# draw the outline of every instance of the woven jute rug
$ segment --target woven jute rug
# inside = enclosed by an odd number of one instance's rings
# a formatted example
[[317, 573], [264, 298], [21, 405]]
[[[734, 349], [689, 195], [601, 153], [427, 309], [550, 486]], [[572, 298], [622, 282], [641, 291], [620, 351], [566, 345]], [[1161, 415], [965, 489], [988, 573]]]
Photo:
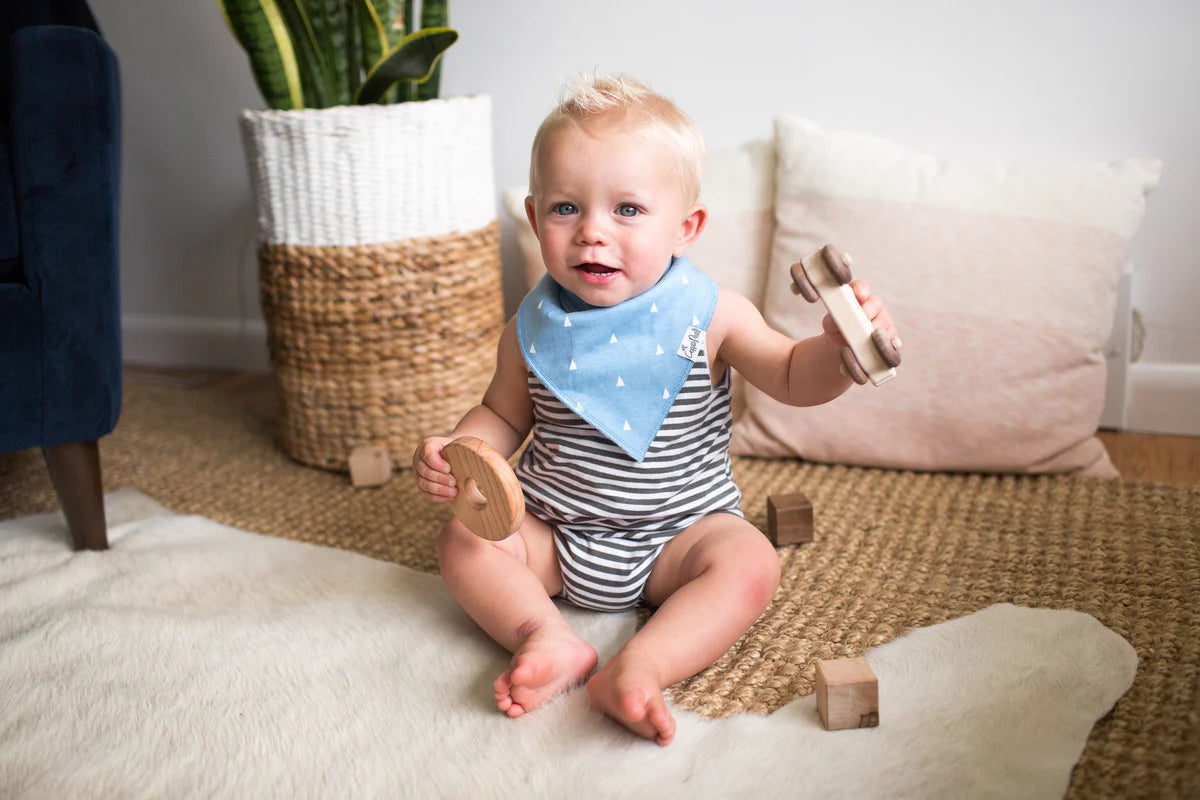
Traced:
[[[1185, 797], [1200, 794], [1200, 488], [1148, 483], [1043, 477], [926, 474], [811, 464], [796, 461], [739, 458], [734, 466], [749, 520], [765, 528], [767, 495], [803, 491], [816, 507], [815, 542], [778, 549], [784, 578], [775, 600], [755, 626], [715, 665], [671, 690], [673, 702], [708, 715], [774, 711], [794, 697], [811, 692], [815, 659], [859, 655], [911, 629], [955, 618], [1001, 602], [1085, 611], [1132, 643], [1140, 658], [1135, 684], [1109, 715], [1096, 724], [1071, 783], [1071, 797]], [[434, 540], [450, 510], [421, 500], [405, 471], [379, 489], [355, 490], [344, 475], [302, 466], [288, 459], [276, 443], [279, 402], [272, 384], [261, 380], [228, 380], [197, 387], [158, 385], [130, 379], [119, 428], [101, 444], [105, 489], [136, 487], [178, 513], [197, 514], [247, 530], [344, 549], [434, 572]], [[53, 509], [57, 504], [41, 456], [34, 450], [0, 455], [0, 519]]]

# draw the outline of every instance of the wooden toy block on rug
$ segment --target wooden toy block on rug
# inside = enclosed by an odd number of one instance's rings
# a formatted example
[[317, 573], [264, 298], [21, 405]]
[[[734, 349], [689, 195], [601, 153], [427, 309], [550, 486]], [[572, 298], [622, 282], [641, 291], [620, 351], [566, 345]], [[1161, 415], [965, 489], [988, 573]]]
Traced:
[[814, 541], [814, 516], [812, 504], [804, 494], [800, 493], [768, 496], [767, 507], [767, 535], [773, 545], [777, 547]]
[[866, 657], [817, 661], [815, 688], [818, 712], [826, 729], [830, 730], [875, 727], [879, 725], [878, 681]]
[[365, 445], [354, 448], [348, 457], [348, 463], [352, 485], [357, 488], [380, 486], [390, 479], [392, 471], [392, 463], [386, 447], [382, 445]]

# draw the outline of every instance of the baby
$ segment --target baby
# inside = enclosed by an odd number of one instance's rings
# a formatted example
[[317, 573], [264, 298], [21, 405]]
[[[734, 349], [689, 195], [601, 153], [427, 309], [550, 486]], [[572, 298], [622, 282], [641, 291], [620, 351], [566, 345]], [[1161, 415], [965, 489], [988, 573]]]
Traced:
[[[449, 502], [458, 492], [441, 448], [454, 437], [476, 435], [508, 457], [533, 433], [516, 470], [528, 504], [525, 520], [518, 532], [497, 543], [476, 536], [452, 518], [438, 538], [439, 571], [452, 593], [487, 634], [513, 654], [509, 667], [493, 682], [496, 704], [516, 718], [586, 679], [591, 704], [645, 738], [666, 746], [676, 730], [662, 690], [712, 664], [747, 631], [772, 600], [780, 575], [778, 556], [766, 537], [743, 517], [729, 459], [731, 367], [772, 397], [793, 405], [815, 405], [837, 398], [852, 384], [840, 369], [843, 339], [827, 315], [820, 334], [797, 342], [770, 328], [747, 298], [717, 286], [684, 256], [706, 225], [707, 207], [697, 202], [705, 145], [693, 122], [670, 101], [630, 78], [622, 76], [582, 81], [545, 119], [534, 138], [526, 212], [538, 239], [547, 273], [502, 332], [494, 375], [480, 405], [471, 409], [449, 435], [426, 438], [413, 455], [414, 479], [431, 501]], [[552, 597], [589, 609], [616, 610], [647, 604], [657, 611], [614, 657], [595, 672], [597, 652], [567, 625]], [[894, 338], [896, 331], [882, 303], [861, 279], [851, 285], [868, 318]]]

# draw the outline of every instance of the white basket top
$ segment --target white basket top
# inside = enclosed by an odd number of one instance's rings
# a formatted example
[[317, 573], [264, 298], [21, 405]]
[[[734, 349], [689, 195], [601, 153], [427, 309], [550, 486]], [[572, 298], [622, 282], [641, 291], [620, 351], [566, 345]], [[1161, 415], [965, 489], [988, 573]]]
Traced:
[[245, 111], [241, 117], [241, 130], [258, 209], [259, 238], [262, 243], [319, 246], [348, 246], [388, 242], [479, 229], [495, 219], [490, 97], [482, 95], [388, 105], [342, 106], [326, 109]]

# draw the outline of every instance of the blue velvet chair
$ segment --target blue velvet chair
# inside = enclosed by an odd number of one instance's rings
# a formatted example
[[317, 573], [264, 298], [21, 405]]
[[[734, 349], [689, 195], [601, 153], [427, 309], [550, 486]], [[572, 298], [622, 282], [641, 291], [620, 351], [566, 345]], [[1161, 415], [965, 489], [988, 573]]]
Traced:
[[122, 376], [119, 316], [117, 240], [120, 115], [118, 70], [114, 54], [100, 36], [83, 0], [3, 0], [0, 12], [0, 444], [0, 453], [40, 446], [77, 550], [107, 548], [98, 440], [114, 429], [120, 409]]

